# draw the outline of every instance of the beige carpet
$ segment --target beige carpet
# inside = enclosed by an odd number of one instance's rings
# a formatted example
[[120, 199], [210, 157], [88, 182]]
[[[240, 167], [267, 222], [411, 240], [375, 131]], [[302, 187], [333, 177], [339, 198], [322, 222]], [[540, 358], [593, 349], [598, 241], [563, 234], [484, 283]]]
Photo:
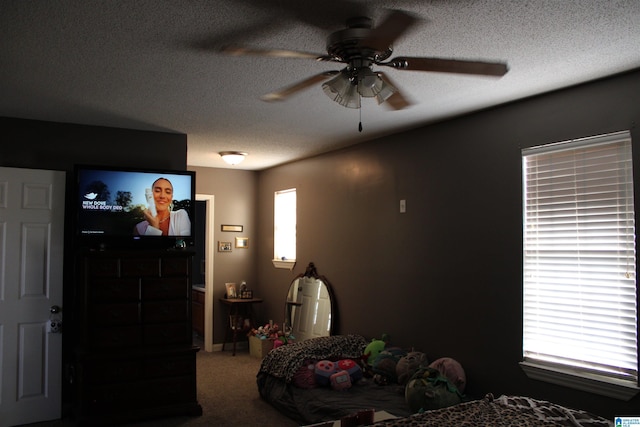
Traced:
[[[260, 366], [261, 359], [249, 356], [248, 349], [239, 350], [234, 357], [230, 351], [207, 353], [203, 351], [197, 352], [197, 383], [198, 401], [203, 408], [203, 415], [199, 417], [177, 417], [158, 419], [126, 425], [128, 427], [191, 427], [201, 426], [242, 427], [253, 426], [276, 427], [290, 427], [299, 426], [296, 422], [282, 415], [270, 405], [260, 398], [256, 383], [256, 375]], [[58, 421], [32, 424], [28, 427], [69, 427], [74, 425], [72, 420]]]
[[256, 375], [260, 366], [261, 359], [249, 355], [247, 350], [239, 350], [234, 357], [230, 351], [206, 353], [202, 351], [197, 354], [197, 379], [198, 401], [203, 408], [203, 415], [199, 417], [177, 417], [132, 424], [126, 424], [131, 427], [174, 427], [183, 426], [188, 427], [205, 426], [238, 427], [243, 426], [286, 427], [298, 426], [298, 423], [281, 414], [270, 405], [260, 398], [256, 383]]

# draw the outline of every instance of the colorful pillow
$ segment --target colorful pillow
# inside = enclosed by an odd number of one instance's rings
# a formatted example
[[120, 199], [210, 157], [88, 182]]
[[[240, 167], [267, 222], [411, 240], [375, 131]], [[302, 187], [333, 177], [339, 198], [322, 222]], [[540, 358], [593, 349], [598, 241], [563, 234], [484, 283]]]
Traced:
[[334, 362], [327, 360], [321, 360], [316, 363], [314, 368], [316, 384], [320, 386], [327, 386], [330, 384], [330, 380], [331, 376], [336, 372], [336, 365]]
[[292, 382], [297, 387], [305, 389], [310, 389], [316, 387], [315, 368], [315, 364], [313, 360], [309, 360], [297, 370], [293, 377]]
[[339, 370], [347, 371], [350, 377], [352, 384], [354, 384], [363, 377], [362, 369], [358, 363], [351, 359], [343, 359], [336, 362], [338, 371]]
[[350, 388], [352, 385], [350, 376], [348, 372], [344, 370], [335, 373], [330, 376], [330, 380], [331, 386], [334, 390], [344, 390]]

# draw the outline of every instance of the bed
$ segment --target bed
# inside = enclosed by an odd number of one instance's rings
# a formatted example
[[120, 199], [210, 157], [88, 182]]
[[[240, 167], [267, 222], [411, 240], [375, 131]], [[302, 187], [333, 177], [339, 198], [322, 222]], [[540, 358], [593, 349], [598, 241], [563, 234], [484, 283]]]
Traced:
[[365, 409], [374, 409], [392, 414], [398, 418], [374, 423], [380, 427], [420, 427], [451, 425], [462, 426], [490, 425], [495, 426], [557, 426], [596, 427], [613, 426], [612, 422], [584, 411], [567, 408], [560, 405], [523, 396], [494, 396], [489, 394], [479, 399], [467, 401], [445, 408], [414, 413], [405, 400], [405, 386], [391, 383], [382, 386], [371, 378], [363, 377], [346, 390], [338, 390], [326, 386], [306, 385], [299, 375], [313, 362], [323, 360], [360, 359], [368, 342], [361, 335], [338, 335], [311, 339], [279, 347], [268, 353], [262, 361], [257, 377], [257, 384], [261, 397], [282, 413], [303, 425], [337, 420]]

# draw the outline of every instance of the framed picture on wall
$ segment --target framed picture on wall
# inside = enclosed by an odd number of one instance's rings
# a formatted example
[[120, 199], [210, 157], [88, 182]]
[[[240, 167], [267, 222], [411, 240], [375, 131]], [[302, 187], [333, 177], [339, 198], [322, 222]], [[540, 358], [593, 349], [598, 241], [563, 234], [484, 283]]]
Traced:
[[236, 241], [235, 244], [236, 248], [239, 248], [244, 249], [248, 248], [248, 240], [250, 240], [246, 237], [236, 237]]
[[232, 250], [232, 242], [220, 241], [218, 243], [218, 251], [221, 252], [231, 252]]
[[221, 231], [226, 232], [242, 232], [243, 230], [243, 225], [232, 225], [225, 224], [221, 225]]

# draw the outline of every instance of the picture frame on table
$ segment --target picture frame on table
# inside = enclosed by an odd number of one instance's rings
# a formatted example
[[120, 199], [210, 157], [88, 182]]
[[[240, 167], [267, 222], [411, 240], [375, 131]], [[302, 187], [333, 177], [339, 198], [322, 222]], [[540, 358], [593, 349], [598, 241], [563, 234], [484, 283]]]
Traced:
[[226, 291], [226, 295], [228, 299], [234, 299], [238, 297], [237, 292], [236, 283], [225, 283]]

